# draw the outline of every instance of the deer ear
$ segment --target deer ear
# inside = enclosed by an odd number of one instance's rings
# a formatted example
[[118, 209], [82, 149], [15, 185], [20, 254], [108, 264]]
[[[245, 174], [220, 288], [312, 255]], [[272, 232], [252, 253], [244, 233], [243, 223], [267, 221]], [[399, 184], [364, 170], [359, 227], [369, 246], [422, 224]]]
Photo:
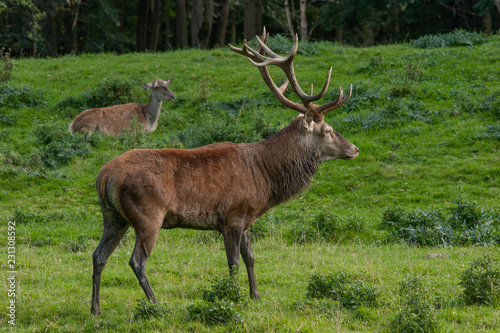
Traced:
[[170, 84], [174, 79], [175, 78], [170, 78], [172, 79], [169, 79], [165, 81], [163, 81], [164, 84], [168, 86], [169, 84], [170, 86]]
[[314, 114], [313, 116], [312, 112], [309, 111], [305, 113], [302, 120], [302, 126], [304, 131], [308, 133], [312, 132], [313, 130], [314, 118]]
[[152, 86], [152, 84], [150, 83], [142, 83], [141, 85], [145, 90], [146, 88], [146, 90], [151, 88]]

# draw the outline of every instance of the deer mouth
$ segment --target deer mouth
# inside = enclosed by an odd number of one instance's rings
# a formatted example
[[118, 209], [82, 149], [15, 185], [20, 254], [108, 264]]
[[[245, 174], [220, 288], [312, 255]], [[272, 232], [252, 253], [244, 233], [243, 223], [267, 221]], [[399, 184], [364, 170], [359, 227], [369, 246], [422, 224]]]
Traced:
[[353, 154], [347, 155], [346, 155], [341, 159], [347, 160], [351, 160], [355, 158], [359, 155], [359, 150], [358, 148], [354, 146], [354, 150]]

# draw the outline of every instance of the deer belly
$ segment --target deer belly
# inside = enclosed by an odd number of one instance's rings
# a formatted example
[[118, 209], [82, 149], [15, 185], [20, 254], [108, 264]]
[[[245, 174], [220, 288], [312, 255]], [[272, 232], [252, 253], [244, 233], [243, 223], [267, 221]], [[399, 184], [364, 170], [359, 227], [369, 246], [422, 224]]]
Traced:
[[218, 218], [209, 214], [182, 214], [167, 213], [162, 224], [162, 228], [166, 229], [181, 228], [193, 229], [202, 230], [219, 230]]

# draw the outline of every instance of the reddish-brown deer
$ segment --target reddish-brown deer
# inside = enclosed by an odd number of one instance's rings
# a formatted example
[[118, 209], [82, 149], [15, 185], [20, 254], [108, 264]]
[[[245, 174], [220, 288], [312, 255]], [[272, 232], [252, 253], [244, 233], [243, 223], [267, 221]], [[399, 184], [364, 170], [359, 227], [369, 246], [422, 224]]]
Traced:
[[[103, 217], [104, 227], [102, 238], [93, 255], [93, 291], [91, 313], [100, 314], [99, 295], [101, 273], [108, 258], [130, 226], [135, 230], [136, 242], [130, 261], [130, 265], [147, 297], [156, 303], [155, 296], [148, 281], [145, 270], [146, 262], [154, 248], [160, 229], [183, 228], [206, 230], [216, 230], [222, 232], [229, 269], [239, 265], [240, 252], [246, 266], [251, 296], [258, 300], [259, 296], [254, 273], [254, 255], [250, 242], [250, 228], [258, 218], [271, 208], [291, 198], [306, 187], [317, 170], [320, 162], [335, 159], [350, 160], [358, 156], [358, 149], [323, 120], [325, 114], [345, 104], [351, 95], [352, 88], [347, 97], [343, 99], [342, 88], [336, 101], [321, 105], [312, 104], [326, 93], [331, 72], [321, 93], [317, 95], [307, 95], [299, 87], [293, 69], [292, 61], [297, 51], [298, 39], [288, 57], [281, 57], [272, 52], [266, 45], [268, 37], [264, 32], [262, 40], [258, 38], [259, 46], [255, 51], [245, 44], [241, 50], [230, 46], [232, 50], [249, 58], [252, 63], [258, 67], [267, 85], [282, 104], [303, 114], [269, 139], [253, 143], [218, 143], [194, 149], [131, 150], [105, 164], [98, 175], [96, 185]], [[303, 105], [288, 100], [283, 94], [287, 82], [280, 88], [275, 85], [267, 69], [267, 65], [278, 65], [283, 69], [296, 94], [300, 97]]]
[[123, 129], [130, 129], [134, 118], [138, 124], [144, 125], [143, 131], [147, 133], [156, 130], [161, 109], [162, 101], [171, 100], [175, 100], [175, 95], [170, 91], [169, 86], [173, 79], [165, 80], [155, 80], [151, 82], [141, 84], [144, 89], [151, 89], [151, 96], [148, 104], [130, 103], [101, 108], [88, 109], [76, 116], [69, 126], [69, 131], [72, 133], [78, 132], [91, 134], [95, 132], [105, 135], [118, 135], [123, 134]]

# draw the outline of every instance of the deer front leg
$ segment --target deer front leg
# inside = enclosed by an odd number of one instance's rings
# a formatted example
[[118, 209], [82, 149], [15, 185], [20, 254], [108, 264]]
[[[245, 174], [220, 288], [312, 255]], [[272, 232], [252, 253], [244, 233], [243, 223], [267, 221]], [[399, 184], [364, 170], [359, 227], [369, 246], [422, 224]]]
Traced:
[[223, 230], [223, 236], [228, 265], [229, 269], [230, 275], [232, 275], [234, 271], [234, 266], [239, 266], [240, 246], [242, 235], [242, 228], [238, 226], [233, 227], [225, 227]]
[[245, 230], [242, 234], [240, 246], [240, 249], [242, 257], [246, 266], [247, 271], [250, 290], [250, 297], [254, 298], [258, 300], [260, 299], [259, 293], [257, 287], [255, 275], [254, 270], [254, 263], [255, 259], [253, 251], [250, 240], [250, 230]]

